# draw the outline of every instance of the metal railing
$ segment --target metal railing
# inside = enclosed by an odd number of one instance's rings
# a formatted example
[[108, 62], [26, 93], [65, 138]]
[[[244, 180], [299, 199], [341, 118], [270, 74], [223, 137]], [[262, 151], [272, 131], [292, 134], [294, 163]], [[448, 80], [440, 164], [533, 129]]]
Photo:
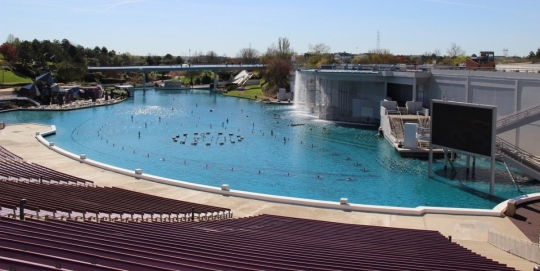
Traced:
[[[388, 119], [389, 124], [390, 126], [391, 134], [394, 138], [394, 140], [396, 143], [404, 140], [404, 126], [401, 113], [399, 110], [399, 106], [396, 110], [391, 110], [385, 109], [385, 114]], [[397, 127], [397, 126], [389, 115], [399, 115], [400, 121], [398, 124], [401, 124], [401, 127]], [[401, 132], [401, 136], [398, 135], [398, 132]]]
[[511, 124], [515, 123], [530, 116], [537, 115], [535, 114], [540, 114], [540, 104], [533, 106], [516, 112], [499, 118], [496, 123], [496, 127], [498, 128]]
[[505, 251], [517, 256], [535, 263], [540, 264], [540, 248], [538, 243], [534, 243], [527, 240], [522, 240], [490, 230], [488, 232], [488, 242], [493, 245]]
[[495, 148], [498, 153], [502, 154], [507, 157], [524, 165], [530, 167], [534, 167], [535, 170], [538, 170], [540, 166], [540, 158], [506, 141], [499, 137], [496, 137], [496, 144]]

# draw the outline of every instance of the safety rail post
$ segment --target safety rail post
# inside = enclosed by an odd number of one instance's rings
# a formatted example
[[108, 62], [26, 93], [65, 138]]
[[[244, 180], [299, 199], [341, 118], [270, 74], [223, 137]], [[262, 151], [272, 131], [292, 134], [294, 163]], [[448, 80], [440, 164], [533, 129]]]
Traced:
[[20, 220], [24, 220], [24, 206], [27, 202], [27, 200], [25, 199], [21, 199], [19, 203], [19, 218]]

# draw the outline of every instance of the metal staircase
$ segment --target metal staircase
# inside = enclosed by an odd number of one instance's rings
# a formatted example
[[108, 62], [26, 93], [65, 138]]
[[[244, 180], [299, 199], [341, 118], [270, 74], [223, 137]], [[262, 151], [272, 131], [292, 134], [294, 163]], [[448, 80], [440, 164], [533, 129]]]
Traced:
[[496, 146], [495, 148], [497, 153], [503, 156], [505, 162], [509, 165], [518, 169], [529, 176], [538, 180], [540, 180], [540, 158], [523, 150], [512, 144], [498, 137], [496, 139]]
[[526, 124], [536, 121], [540, 121], [540, 104], [516, 112], [499, 118], [496, 123], [496, 133], [498, 134], [515, 129]]

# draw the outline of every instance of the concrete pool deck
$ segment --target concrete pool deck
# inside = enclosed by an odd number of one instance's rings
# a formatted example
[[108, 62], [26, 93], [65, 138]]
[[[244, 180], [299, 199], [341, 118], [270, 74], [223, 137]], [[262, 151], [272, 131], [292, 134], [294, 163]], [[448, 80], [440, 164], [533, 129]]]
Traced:
[[487, 242], [488, 231], [491, 230], [520, 239], [527, 240], [526, 236], [506, 217], [473, 216], [437, 214], [426, 214], [418, 216], [352, 211], [346, 211], [277, 203], [222, 195], [194, 190], [143, 180], [94, 167], [63, 156], [41, 144], [35, 137], [36, 133], [49, 131], [52, 127], [36, 124], [10, 125], [0, 131], [0, 144], [8, 150], [28, 161], [33, 162], [52, 169], [92, 181], [99, 186], [113, 186], [163, 197], [223, 207], [231, 209], [235, 217], [243, 217], [264, 214], [269, 214], [355, 224], [418, 229], [435, 230], [446, 236], [452, 236], [452, 241], [457, 243], [479, 254], [520, 270], [531, 270], [536, 264], [507, 253], [493, 246]]

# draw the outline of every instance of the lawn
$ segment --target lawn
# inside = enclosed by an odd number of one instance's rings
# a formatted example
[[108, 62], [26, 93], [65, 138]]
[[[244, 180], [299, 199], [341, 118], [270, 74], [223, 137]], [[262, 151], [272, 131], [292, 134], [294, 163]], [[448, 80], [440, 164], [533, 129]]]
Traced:
[[228, 91], [228, 92], [224, 94], [228, 96], [239, 97], [244, 98], [255, 99], [255, 95], [257, 96], [257, 100], [261, 100], [263, 97], [261, 89], [259, 85], [249, 85], [251, 86], [246, 86], [246, 90], [236, 90]]
[[0, 83], [3, 84], [8, 85], [17, 84], [28, 83], [32, 83], [32, 79], [23, 75], [9, 71], [2, 70], [1, 72], [0, 70]]

